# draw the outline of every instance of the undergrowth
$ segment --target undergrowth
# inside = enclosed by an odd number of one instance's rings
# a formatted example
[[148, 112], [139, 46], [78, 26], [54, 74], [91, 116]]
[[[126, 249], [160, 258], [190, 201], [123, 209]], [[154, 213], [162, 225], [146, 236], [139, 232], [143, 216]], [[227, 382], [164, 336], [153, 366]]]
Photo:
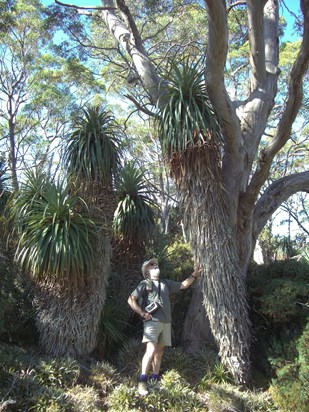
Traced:
[[[160, 390], [150, 389], [149, 396], [143, 397], [137, 393], [137, 378], [140, 368], [140, 342], [134, 340], [128, 342], [120, 353], [116, 364], [88, 360], [86, 365], [69, 358], [55, 359], [41, 355], [34, 351], [27, 351], [22, 348], [0, 343], [0, 408], [10, 405], [15, 411], [60, 412], [94, 412], [98, 411], [157, 412], [189, 412], [210, 411], [214, 412], [233, 411], [244, 412], [251, 411], [268, 412], [275, 411], [269, 393], [263, 393], [241, 390], [231, 382], [231, 378], [220, 363], [214, 349], [210, 347], [208, 355], [206, 349], [197, 357], [188, 356], [179, 349], [169, 349], [163, 359], [163, 371]], [[125, 367], [126, 360], [134, 359], [127, 370]], [[205, 367], [205, 360], [209, 362]], [[195, 372], [190, 374], [190, 370]]]

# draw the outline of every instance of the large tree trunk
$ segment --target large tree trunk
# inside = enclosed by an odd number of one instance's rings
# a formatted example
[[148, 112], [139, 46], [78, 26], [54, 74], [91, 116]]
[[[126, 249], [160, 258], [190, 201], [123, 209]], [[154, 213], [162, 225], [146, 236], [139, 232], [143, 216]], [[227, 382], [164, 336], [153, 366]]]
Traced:
[[[228, 203], [227, 195], [221, 183], [221, 174], [220, 167], [217, 163], [216, 149], [210, 143], [201, 147], [197, 147], [177, 160], [177, 165], [174, 160], [172, 165], [181, 196], [181, 200], [184, 212], [184, 222], [186, 231], [189, 235], [191, 246], [194, 253], [195, 261], [202, 265], [203, 273], [200, 282], [204, 299], [203, 303], [209, 318], [211, 329], [219, 349], [219, 354], [223, 362], [231, 372], [239, 384], [251, 384], [249, 353], [250, 355], [250, 336], [245, 283], [238, 256], [236, 232], [230, 214], [231, 207]], [[182, 173], [177, 176], [177, 170], [181, 169]]]

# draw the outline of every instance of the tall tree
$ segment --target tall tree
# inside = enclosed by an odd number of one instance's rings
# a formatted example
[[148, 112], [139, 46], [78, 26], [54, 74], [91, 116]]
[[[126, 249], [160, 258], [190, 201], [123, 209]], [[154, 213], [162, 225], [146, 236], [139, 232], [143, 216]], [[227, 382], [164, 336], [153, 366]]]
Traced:
[[9, 156], [8, 161], [10, 168], [13, 186], [15, 190], [18, 188], [18, 180], [17, 173], [18, 165], [23, 162], [22, 155], [23, 140], [26, 139], [35, 127], [35, 123], [32, 119], [27, 121], [25, 115], [22, 120], [18, 117], [25, 106], [30, 100], [31, 86], [34, 80], [33, 75], [34, 72], [33, 67], [42, 54], [39, 49], [44, 48], [51, 37], [51, 30], [46, 26], [42, 17], [42, 9], [39, 2], [35, 1], [27, 5], [21, 1], [14, 3], [6, 13], [7, 18], [10, 18], [11, 24], [6, 30], [1, 32], [0, 55], [0, 80], [1, 104], [0, 108], [1, 118], [2, 143], [8, 147]]
[[[1, 144], [8, 163], [14, 189], [18, 189], [18, 179], [21, 174], [22, 169], [34, 163], [42, 162], [48, 158], [51, 148], [55, 148], [59, 138], [63, 136], [68, 126], [71, 114], [84, 99], [89, 99], [89, 88], [96, 91], [91, 73], [83, 64], [78, 61], [55, 55], [56, 28], [53, 20], [48, 15], [46, 10], [39, 0], [31, 0], [27, 2], [20, 0], [8, 2], [0, 18], [3, 29], [0, 33], [0, 122]], [[101, 84], [100, 93], [105, 88]], [[0, 7], [5, 7], [0, 2]]]
[[[202, 2], [194, 2], [200, 11], [200, 31], [207, 27], [203, 81], [196, 90], [199, 96], [182, 96], [184, 106], [193, 101], [194, 110], [202, 113], [206, 102], [219, 115], [221, 135], [213, 127], [209, 127], [203, 118], [195, 118], [185, 134], [180, 129], [182, 141], [165, 145], [182, 199], [184, 218], [195, 259], [203, 266], [203, 275], [200, 284], [203, 297], [191, 300], [197, 306], [189, 312], [193, 322], [198, 324], [199, 312], [198, 307], [203, 301], [223, 361], [239, 383], [250, 382], [250, 329], [246, 304], [245, 277], [257, 237], [269, 218], [282, 202], [298, 191], [308, 191], [309, 171], [282, 176], [268, 185], [268, 178], [275, 156], [290, 139], [293, 124], [301, 107], [303, 95], [303, 81], [308, 66], [309, 52], [309, 0], [300, 0], [303, 22], [302, 40], [290, 74], [288, 91], [278, 90], [280, 44], [279, 39], [279, 0], [247, 0], [246, 4], [221, 0], [206, 0]], [[142, 111], [150, 113], [146, 104], [158, 105], [162, 113], [172, 101], [171, 88], [176, 88], [174, 81], [167, 77], [166, 81], [161, 77], [159, 64], [164, 64], [164, 56], [176, 47], [179, 53], [185, 53], [185, 44], [180, 50], [176, 44], [167, 44], [166, 39], [171, 37], [171, 25], [151, 26], [151, 34], [144, 29], [154, 24], [154, 10], [139, 3], [130, 9], [131, 2], [123, 0], [104, 0], [96, 18], [100, 18], [118, 46], [119, 55], [131, 66], [137, 78], [136, 86], [140, 92], [131, 97]], [[243, 53], [242, 65], [241, 94], [230, 93], [232, 85], [225, 79], [229, 53], [233, 50], [232, 41], [238, 41]], [[162, 15], [162, 8], [171, 15], [176, 10], [182, 14], [188, 5], [180, 1], [172, 2], [158, 1], [155, 8]], [[237, 19], [230, 19], [233, 13], [241, 15], [241, 35], [236, 37], [230, 35]], [[270, 116], [276, 109], [276, 98], [283, 102], [281, 114], [275, 118]], [[272, 134], [269, 143], [264, 145], [263, 134], [268, 133], [271, 120]], [[164, 50], [161, 56], [157, 47], [158, 39]], [[191, 119], [191, 111], [187, 110], [187, 118]], [[148, 97], [142, 100], [138, 96]]]
[[[122, 134], [122, 130], [111, 113], [98, 106], [87, 106], [77, 118], [74, 124], [74, 129], [68, 140], [68, 144], [65, 150], [65, 159], [71, 184], [80, 193], [87, 203], [91, 218], [100, 225], [100, 229], [97, 239], [92, 243], [95, 259], [89, 275], [89, 282], [85, 283], [81, 294], [71, 295], [72, 307], [78, 306], [78, 313], [74, 315], [79, 317], [82, 324], [87, 324], [92, 337], [97, 338], [101, 313], [106, 299], [106, 293], [110, 271], [112, 247], [111, 246], [113, 217], [116, 206], [114, 189], [115, 183], [120, 167], [120, 146]], [[87, 353], [94, 349], [97, 340], [93, 339], [88, 341]], [[80, 305], [76, 303], [76, 296], [81, 296]]]
[[117, 207], [115, 211], [113, 224], [114, 228], [114, 235], [113, 253], [114, 265], [117, 269], [118, 274], [121, 274], [118, 286], [118, 294], [119, 302], [126, 307], [127, 299], [130, 293], [136, 286], [141, 278], [141, 263], [145, 258], [147, 245], [152, 241], [156, 223], [155, 218], [156, 203], [146, 178], [146, 172], [142, 169], [132, 162], [128, 162], [121, 170], [120, 177], [117, 187]]

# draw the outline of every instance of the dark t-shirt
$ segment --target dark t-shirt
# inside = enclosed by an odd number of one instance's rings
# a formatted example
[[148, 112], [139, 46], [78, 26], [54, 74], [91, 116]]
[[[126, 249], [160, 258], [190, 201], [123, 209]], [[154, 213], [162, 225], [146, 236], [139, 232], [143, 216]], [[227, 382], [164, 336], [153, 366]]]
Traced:
[[159, 308], [155, 312], [151, 314], [154, 321], [159, 321], [165, 323], [170, 323], [172, 319], [171, 318], [171, 307], [170, 300], [169, 296], [174, 293], [178, 293], [180, 289], [181, 283], [167, 279], [168, 280], [160, 280], [160, 298], [159, 295], [159, 281], [151, 281], [152, 291], [146, 291], [146, 285], [149, 280], [145, 280], [141, 281], [137, 287], [132, 293], [131, 295], [137, 299], [137, 300], [143, 296], [144, 297], [146, 306], [154, 301], [158, 301], [161, 303]]

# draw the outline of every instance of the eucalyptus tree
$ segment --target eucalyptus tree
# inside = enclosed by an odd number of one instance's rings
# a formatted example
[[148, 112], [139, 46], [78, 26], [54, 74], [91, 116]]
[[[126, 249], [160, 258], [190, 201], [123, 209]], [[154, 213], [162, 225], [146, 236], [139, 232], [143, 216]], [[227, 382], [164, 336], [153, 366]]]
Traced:
[[[302, 104], [304, 79], [307, 71], [309, 55], [309, 0], [300, 0], [303, 24], [301, 41], [288, 80], [288, 90], [278, 90], [280, 41], [279, 36], [279, 2], [275, 0], [249, 1], [245, 3], [208, 0], [192, 2], [158, 2], [150, 11], [146, 6], [155, 2], [138, 3], [121, 0], [104, 0], [95, 17], [96, 21], [105, 26], [103, 38], [108, 32], [113, 40], [113, 58], [117, 53], [133, 71], [134, 82], [130, 81], [131, 99], [142, 112], [150, 114], [151, 105], [158, 107], [161, 114], [175, 107], [174, 102], [178, 100], [182, 105], [180, 119], [185, 120], [184, 127], [177, 126], [178, 137], [170, 128], [176, 126], [176, 120], [163, 129], [162, 142], [167, 151], [166, 157], [175, 176], [182, 199], [184, 222], [189, 235], [195, 260], [202, 265], [203, 273], [199, 286], [202, 290], [203, 301], [222, 359], [239, 383], [250, 382], [250, 329], [246, 301], [245, 278], [256, 240], [267, 221], [282, 202], [298, 191], [308, 191], [309, 172], [284, 174], [268, 185], [268, 177], [277, 154], [291, 138], [292, 129]], [[189, 91], [185, 97], [179, 72], [185, 75], [190, 69], [179, 68], [164, 78], [161, 74], [161, 67], [166, 66], [164, 57], [176, 47], [171, 36], [172, 31], [170, 23], [155, 25], [155, 17], [165, 16], [173, 17], [174, 5], [184, 15], [187, 5], [195, 4], [199, 9], [199, 31], [207, 30], [206, 42], [198, 45], [203, 61], [203, 77], [195, 89], [194, 95]], [[243, 56], [241, 64], [234, 69], [242, 74], [237, 85], [241, 93], [236, 93], [227, 76], [230, 67], [227, 63], [235, 41]], [[199, 329], [201, 299], [192, 299], [191, 319]], [[239, 36], [229, 36], [240, 14]], [[270, 134], [270, 141], [265, 145], [264, 134]], [[276, 117], [272, 115], [277, 109], [278, 101], [281, 108]], [[166, 140], [166, 133], [172, 138], [172, 142]], [[183, 43], [181, 52], [185, 53], [186, 47]]]
[[63, 136], [68, 127], [70, 118], [84, 99], [89, 99], [89, 94], [99, 90], [103, 91], [105, 86], [96, 84], [92, 75], [85, 65], [66, 56], [61, 57], [54, 52], [57, 48], [55, 43], [60, 31], [48, 14], [47, 10], [39, 0], [14, 0], [6, 3], [5, 7], [0, 3], [3, 10], [0, 19], [3, 28], [0, 32], [0, 119], [1, 145], [6, 154], [6, 160], [8, 164], [14, 189], [18, 189], [18, 178], [21, 174], [21, 170], [33, 163], [44, 162]]

